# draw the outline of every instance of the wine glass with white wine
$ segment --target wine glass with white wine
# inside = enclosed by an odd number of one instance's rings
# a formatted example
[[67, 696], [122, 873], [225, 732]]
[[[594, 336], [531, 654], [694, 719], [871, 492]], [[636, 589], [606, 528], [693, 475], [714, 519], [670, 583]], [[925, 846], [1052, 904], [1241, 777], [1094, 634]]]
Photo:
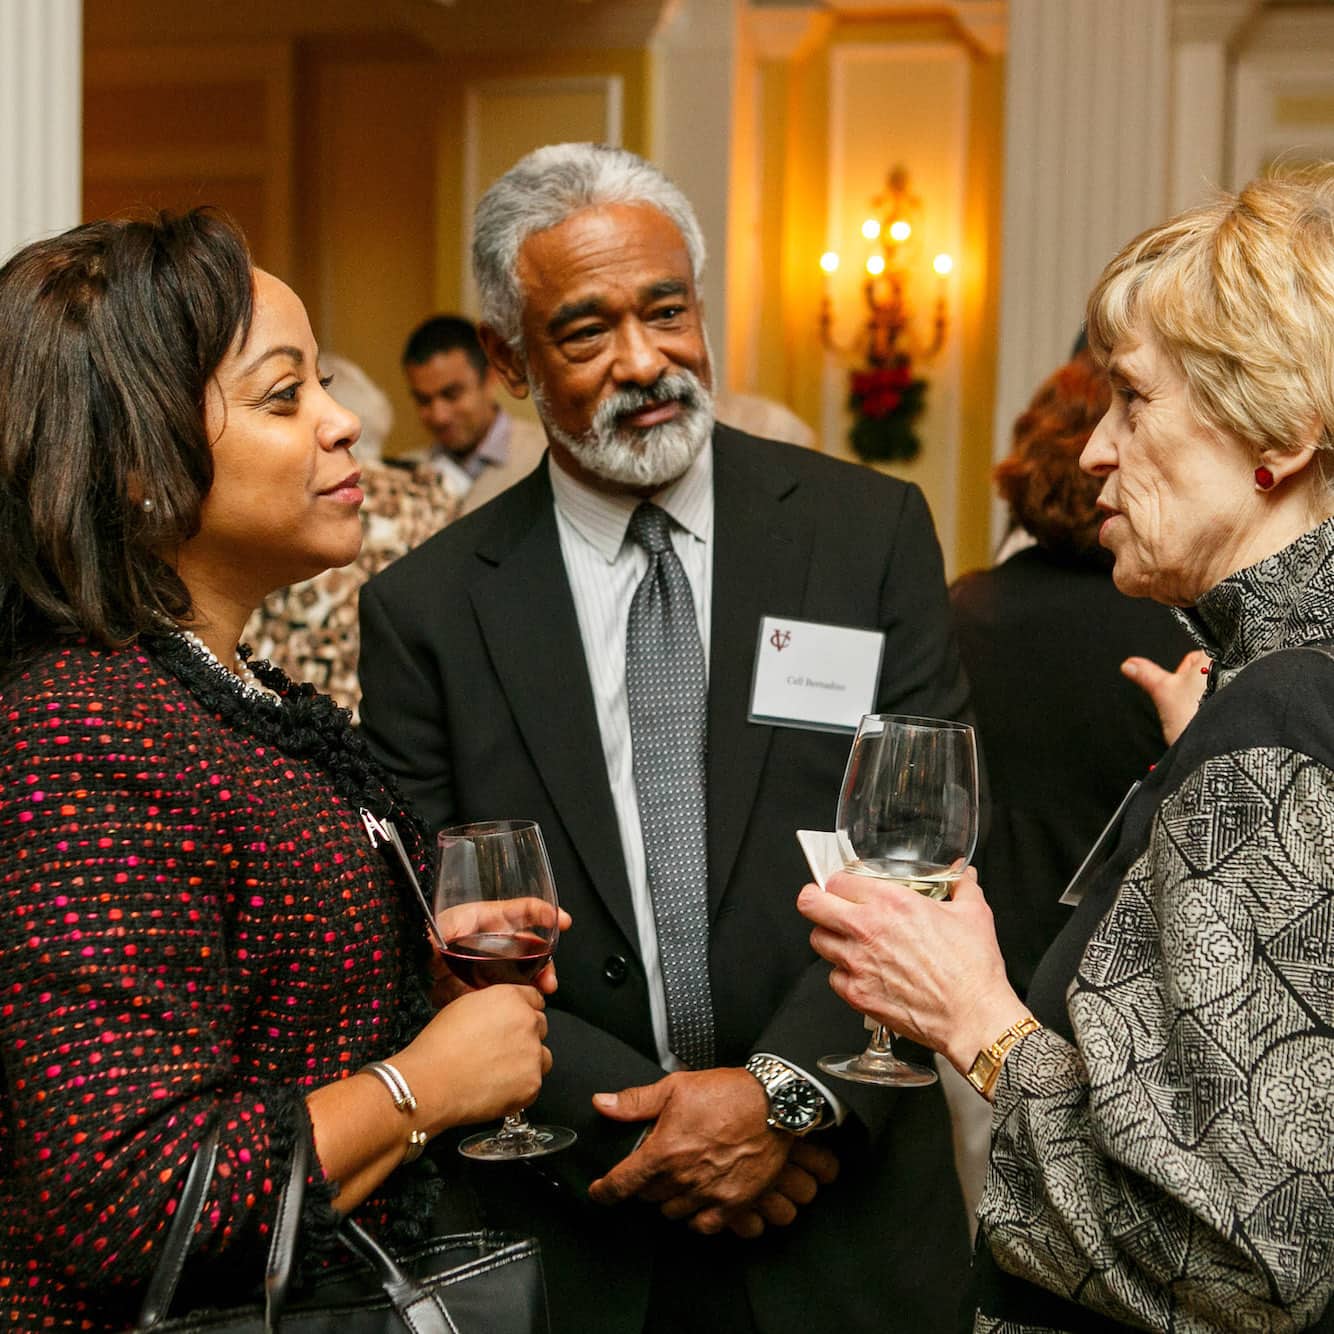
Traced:
[[[866, 715], [862, 719], [851, 747], [836, 815], [836, 834], [847, 872], [900, 882], [928, 897], [945, 900], [969, 863], [975, 849], [978, 823], [978, 783], [975, 739], [972, 727], [953, 721], [898, 715]], [[935, 1071], [903, 1061], [893, 1054], [889, 1029], [877, 1024], [867, 1048], [861, 1054], [824, 1057], [817, 1063], [824, 1072], [857, 1082], [902, 1087], [924, 1086], [936, 1082]]]

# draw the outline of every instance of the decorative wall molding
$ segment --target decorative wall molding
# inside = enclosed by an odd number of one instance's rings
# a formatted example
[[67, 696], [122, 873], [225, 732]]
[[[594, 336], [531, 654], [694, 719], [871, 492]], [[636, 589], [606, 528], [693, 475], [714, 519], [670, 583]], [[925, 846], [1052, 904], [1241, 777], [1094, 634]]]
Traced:
[[0, 262], [21, 244], [79, 223], [81, 200], [82, 0], [0, 0]]

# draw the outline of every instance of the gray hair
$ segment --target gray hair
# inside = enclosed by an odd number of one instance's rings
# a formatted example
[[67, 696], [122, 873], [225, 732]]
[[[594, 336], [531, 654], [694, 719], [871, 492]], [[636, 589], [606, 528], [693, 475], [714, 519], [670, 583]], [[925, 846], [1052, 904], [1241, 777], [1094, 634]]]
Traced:
[[680, 190], [656, 167], [625, 149], [590, 143], [548, 145], [527, 154], [486, 191], [475, 210], [472, 261], [481, 302], [481, 321], [494, 328], [513, 350], [522, 352], [522, 292], [517, 275], [518, 254], [529, 235], [555, 227], [582, 209], [611, 204], [645, 205], [658, 209], [676, 225], [686, 244], [696, 285], [701, 279], [706, 256], [704, 239], [692, 207]]

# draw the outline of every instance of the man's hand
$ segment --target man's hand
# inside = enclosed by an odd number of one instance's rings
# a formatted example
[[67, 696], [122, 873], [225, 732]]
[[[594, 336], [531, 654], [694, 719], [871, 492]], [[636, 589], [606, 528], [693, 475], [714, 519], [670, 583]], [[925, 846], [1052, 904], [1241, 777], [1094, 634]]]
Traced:
[[673, 1073], [652, 1084], [594, 1096], [594, 1106], [604, 1115], [619, 1121], [656, 1121], [640, 1145], [589, 1189], [592, 1200], [609, 1206], [635, 1197], [659, 1204], [668, 1219], [689, 1219], [695, 1231], [716, 1232], [735, 1219], [749, 1229], [742, 1216], [748, 1212], [774, 1222], [787, 1212], [783, 1199], [794, 1208], [814, 1195], [808, 1184], [823, 1179], [801, 1164], [784, 1177], [794, 1139], [767, 1126], [768, 1102], [761, 1084], [742, 1068]]
[[839, 1169], [837, 1157], [829, 1150], [807, 1139], [792, 1139], [788, 1160], [768, 1190], [757, 1199], [751, 1207], [728, 1214], [719, 1209], [701, 1210], [690, 1222], [692, 1229], [705, 1234], [716, 1232], [725, 1226], [742, 1239], [754, 1239], [763, 1233], [766, 1223], [775, 1226], [788, 1226], [795, 1220], [800, 1209], [813, 1201], [820, 1185], [827, 1185], [836, 1179]]

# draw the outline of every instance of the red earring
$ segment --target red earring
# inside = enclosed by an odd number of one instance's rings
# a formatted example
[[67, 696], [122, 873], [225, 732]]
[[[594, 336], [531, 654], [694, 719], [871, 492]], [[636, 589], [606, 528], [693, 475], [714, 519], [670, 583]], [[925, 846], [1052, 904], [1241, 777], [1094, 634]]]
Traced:
[[1261, 465], [1255, 469], [1254, 473], [1256, 488], [1264, 493], [1271, 490], [1275, 484], [1275, 479], [1271, 470], [1265, 466]]

